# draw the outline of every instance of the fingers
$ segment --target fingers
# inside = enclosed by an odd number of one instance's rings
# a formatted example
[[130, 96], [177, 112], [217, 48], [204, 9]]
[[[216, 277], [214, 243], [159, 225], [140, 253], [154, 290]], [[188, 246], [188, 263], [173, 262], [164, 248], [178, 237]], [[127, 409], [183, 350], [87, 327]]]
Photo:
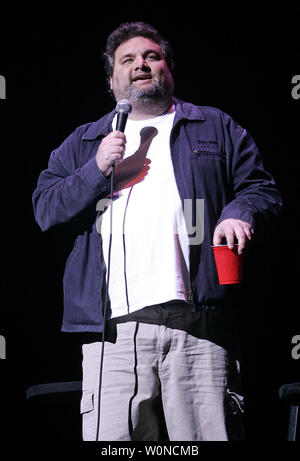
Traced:
[[[233, 228], [233, 231], [237, 239], [238, 243], [238, 254], [241, 254], [245, 248], [246, 242], [248, 239], [244, 230], [244, 228], [242, 225], [238, 224], [237, 225], [237, 226]], [[234, 247], [234, 243], [233, 241], [231, 248], [232, 250]]]
[[219, 226], [220, 225], [218, 225], [215, 230], [213, 238], [213, 245], [221, 245], [222, 243], [222, 239], [225, 235]]
[[113, 154], [119, 155], [124, 153], [126, 141], [126, 137], [125, 137], [124, 133], [123, 133], [119, 131], [115, 131], [111, 133], [105, 138], [104, 138], [99, 148], [103, 154], [104, 155], [115, 155]]
[[234, 219], [227, 219], [223, 221], [216, 227], [213, 238], [213, 245], [219, 245], [222, 243], [222, 239], [225, 238], [228, 246], [231, 250], [234, 248], [235, 239], [237, 239], [238, 245], [238, 254], [242, 253], [248, 241], [251, 240], [254, 231], [249, 223], [240, 220]]
[[103, 174], [106, 176], [110, 174], [112, 167], [114, 163], [122, 158], [124, 154], [126, 142], [126, 138], [123, 132], [117, 131], [113, 131], [103, 139], [98, 149], [96, 156], [96, 160], [99, 167]]

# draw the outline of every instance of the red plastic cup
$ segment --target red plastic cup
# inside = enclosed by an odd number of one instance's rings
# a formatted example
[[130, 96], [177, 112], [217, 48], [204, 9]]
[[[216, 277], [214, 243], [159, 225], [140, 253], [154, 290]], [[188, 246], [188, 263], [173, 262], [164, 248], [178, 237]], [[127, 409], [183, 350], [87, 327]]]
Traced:
[[216, 245], [212, 247], [214, 254], [217, 270], [219, 280], [219, 284], [223, 285], [226, 284], [235, 284], [240, 283], [242, 279], [243, 259], [243, 254], [239, 255], [238, 252], [238, 244], [235, 244], [233, 250], [229, 249], [228, 245]]

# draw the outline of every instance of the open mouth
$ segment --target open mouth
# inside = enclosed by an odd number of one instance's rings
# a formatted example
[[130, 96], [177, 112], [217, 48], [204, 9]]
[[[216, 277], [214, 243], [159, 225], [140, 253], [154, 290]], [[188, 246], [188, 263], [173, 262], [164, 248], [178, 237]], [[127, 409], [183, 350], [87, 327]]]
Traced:
[[134, 82], [139, 81], [145, 81], [152, 80], [152, 76], [147, 74], [143, 74], [145, 75], [140, 75], [133, 78], [133, 80]]

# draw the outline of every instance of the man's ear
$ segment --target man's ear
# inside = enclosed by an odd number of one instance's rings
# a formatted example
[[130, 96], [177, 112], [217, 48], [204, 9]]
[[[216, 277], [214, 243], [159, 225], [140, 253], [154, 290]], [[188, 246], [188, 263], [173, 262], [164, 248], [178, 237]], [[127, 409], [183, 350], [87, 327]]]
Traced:
[[111, 75], [109, 79], [110, 83], [110, 88], [112, 91], [112, 77]]

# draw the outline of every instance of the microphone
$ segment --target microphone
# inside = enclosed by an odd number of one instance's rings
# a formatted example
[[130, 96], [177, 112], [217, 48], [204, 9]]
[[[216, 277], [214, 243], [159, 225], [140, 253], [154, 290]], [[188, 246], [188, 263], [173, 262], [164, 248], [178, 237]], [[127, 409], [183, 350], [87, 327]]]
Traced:
[[116, 130], [123, 132], [124, 132], [125, 128], [125, 127], [129, 113], [132, 111], [132, 106], [131, 104], [128, 100], [124, 99], [118, 102], [116, 106], [117, 117]]
[[[124, 132], [128, 116], [132, 109], [132, 105], [131, 104], [128, 100], [124, 99], [118, 102], [116, 106], [117, 118], [116, 126], [116, 130], [123, 132]], [[112, 163], [112, 167], [116, 166], [117, 162]]]

